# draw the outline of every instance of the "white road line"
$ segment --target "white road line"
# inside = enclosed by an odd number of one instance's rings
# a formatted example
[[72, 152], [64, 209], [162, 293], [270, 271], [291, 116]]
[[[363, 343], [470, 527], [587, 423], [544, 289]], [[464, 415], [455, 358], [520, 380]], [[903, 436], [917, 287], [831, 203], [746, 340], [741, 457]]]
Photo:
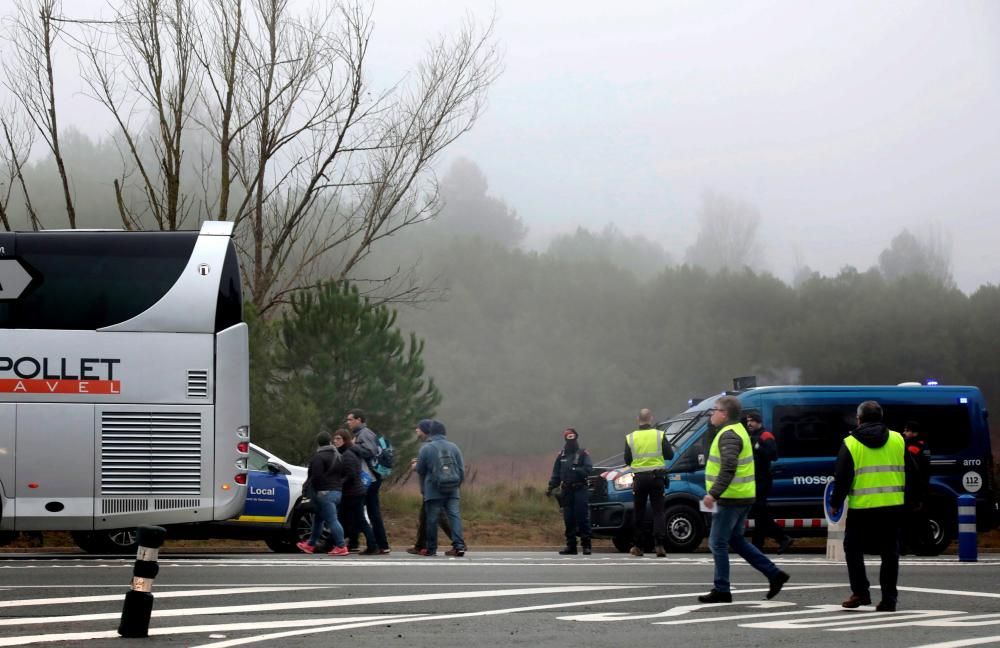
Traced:
[[1000, 635], [966, 639], [929, 644], [924, 644], [913, 648], [962, 648], [968, 646], [992, 644], [1000, 644]]
[[[740, 624], [740, 627], [748, 628], [797, 630], [810, 629], [851, 630], [859, 629], [866, 630], [872, 627], [871, 621], [879, 622], [890, 620], [894, 623], [906, 621], [914, 621], [938, 617], [961, 615], [963, 611], [919, 610], [914, 610], [903, 613], [893, 612], [857, 612], [845, 616], [853, 617], [846, 619], [844, 614], [832, 617], [829, 613], [822, 616], [786, 621], [769, 621], [757, 623]], [[855, 626], [848, 628], [835, 626]]]
[[[399, 624], [407, 623], [510, 614], [589, 605], [596, 605], [697, 596], [696, 593], [677, 594], [567, 602], [472, 612], [437, 615], [430, 615], [401, 620]], [[381, 622], [364, 622], [359, 624], [333, 625], [296, 631], [261, 635], [229, 640], [222, 642], [201, 645], [196, 648], [226, 648], [233, 646], [317, 633], [366, 627], [379, 624]], [[732, 593], [753, 593], [766, 592], [768, 588], [759, 588]], [[810, 589], [820, 587], [841, 587], [837, 585], [811, 586], [798, 586], [797, 589]], [[787, 587], [783, 589], [794, 589]]]
[[[300, 610], [306, 604], [312, 609], [336, 607], [351, 607], [384, 603], [403, 603], [407, 602], [452, 600], [583, 592], [588, 592], [611, 588], [587, 586], [564, 586], [557, 587], [523, 588], [519, 589], [461, 592], [452, 592], [372, 597], [342, 598], [314, 601], [291, 601], [260, 604], [160, 610], [154, 610], [152, 616], [156, 618], [224, 614], [244, 614], [256, 612], [291, 610]], [[0, 626], [45, 624], [118, 619], [121, 612], [50, 617], [29, 617], [0, 619]], [[617, 586], [613, 589], [641, 589], [645, 586]]]
[[898, 590], [903, 591], [923, 593], [940, 594], [959, 596], [979, 597], [988, 598], [1000, 598], [1000, 593], [955, 590], [925, 588], [919, 587], [899, 586]]
[[634, 615], [627, 612], [600, 612], [588, 614], [564, 616], [557, 617], [558, 620], [570, 621], [593, 622], [631, 621], [683, 616], [702, 609], [722, 609], [732, 606], [763, 609], [778, 607], [795, 606], [793, 602], [763, 601], [755, 603], [740, 602], [724, 604], [699, 604], [676, 606], [657, 613]]
[[[965, 612], [954, 612], [957, 616], [950, 618], [938, 618], [927, 620], [914, 620], [897, 623], [893, 622], [868, 625], [865, 629], [882, 629], [896, 627], [908, 627], [917, 626], [941, 628], [969, 628], [993, 625], [1000, 625], [1000, 614], [992, 614], [970, 615]], [[858, 628], [835, 628], [831, 631], [850, 631]]]
[[[299, 619], [301, 620], [278, 621], [268, 623], [252, 622], [168, 627], [164, 628], [150, 628], [149, 636], [164, 636], [184, 634], [245, 631], [246, 630], [260, 630], [264, 628], [301, 627], [329, 624], [331, 619]], [[99, 639], [118, 638], [117, 631], [94, 631], [89, 632], [34, 635], [0, 638], [0, 646], [18, 646], [40, 643], [66, 641], [81, 641]], [[343, 623], [369, 621], [377, 624], [412, 618], [419, 615], [369, 615], [365, 616], [347, 617], [339, 621]]]
[[[329, 589], [334, 586], [296, 586], [284, 587], [278, 586], [274, 587], [242, 587], [219, 589], [206, 589], [160, 592], [155, 593], [156, 598], [171, 598], [213, 596], [276, 592], [299, 591], [322, 589]], [[124, 597], [124, 592], [119, 594], [66, 597], [41, 598], [5, 601], [0, 601], [0, 608], [9, 608], [18, 607], [115, 601], [121, 601]], [[124, 590], [123, 586], [119, 585], [118, 588]]]

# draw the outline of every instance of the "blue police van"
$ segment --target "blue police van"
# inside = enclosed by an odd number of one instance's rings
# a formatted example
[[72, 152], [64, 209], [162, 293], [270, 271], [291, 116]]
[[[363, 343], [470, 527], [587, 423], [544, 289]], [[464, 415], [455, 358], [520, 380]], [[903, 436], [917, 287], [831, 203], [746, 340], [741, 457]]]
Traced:
[[[995, 528], [1000, 521], [986, 405], [978, 387], [907, 384], [894, 386], [768, 386], [725, 392], [699, 402], [656, 426], [665, 431], [675, 450], [674, 459], [666, 463], [667, 479], [665, 511], [668, 549], [675, 552], [693, 551], [706, 535], [711, 516], [699, 511], [699, 502], [704, 495], [704, 468], [712, 436], [708, 423], [711, 408], [719, 397], [727, 394], [739, 397], [745, 411], [757, 411], [762, 415], [764, 427], [776, 436], [779, 457], [772, 467], [774, 482], [768, 504], [774, 518], [792, 535], [826, 535], [822, 501], [825, 485], [833, 479], [835, 461], [842, 440], [856, 427], [856, 406], [864, 400], [877, 400], [883, 407], [885, 424], [900, 432], [907, 421], [918, 421], [931, 454], [930, 494], [925, 505], [930, 527], [927, 539], [913, 550], [926, 555], [940, 554], [953, 540], [957, 530], [956, 497], [967, 493], [976, 496], [979, 531]], [[632, 538], [632, 473], [619, 459], [602, 461], [590, 478], [591, 516], [594, 537], [611, 538], [620, 552], [630, 549]]]

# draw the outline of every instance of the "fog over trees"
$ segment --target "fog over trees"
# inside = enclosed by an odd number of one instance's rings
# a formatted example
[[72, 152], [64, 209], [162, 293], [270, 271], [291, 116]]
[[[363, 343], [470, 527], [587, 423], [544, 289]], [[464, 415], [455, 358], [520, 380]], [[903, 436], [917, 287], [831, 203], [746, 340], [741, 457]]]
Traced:
[[[389, 435], [409, 435], [413, 417], [436, 414], [471, 457], [554, 452], [566, 426], [574, 426], [597, 457], [618, 453], [640, 407], [650, 407], [661, 420], [683, 410], [688, 399], [721, 392], [734, 376], [757, 374], [763, 383], [889, 384], [926, 379], [980, 386], [994, 410], [1000, 405], [999, 286], [990, 283], [964, 293], [955, 287], [950, 240], [940, 231], [903, 227], [865, 264], [825, 274], [814, 271], [804, 248], [791, 282], [782, 281], [761, 235], [769, 214], [705, 172], [703, 200], [693, 209], [698, 235], [663, 242], [626, 230], [614, 208], [598, 229], [572, 223], [535, 250], [525, 245], [531, 231], [515, 196], [496, 192], [476, 160], [442, 154], [477, 122], [501, 66], [492, 24], [469, 21], [460, 31], [435, 40], [399, 83], [373, 84], [366, 73], [373, 25], [363, 4], [301, 14], [280, 3], [239, 0], [128, 0], [112, 20], [94, 25], [55, 20], [73, 7], [48, 0], [19, 0], [13, 22], [5, 23], [18, 54], [5, 69], [12, 100], [0, 114], [0, 221], [5, 230], [75, 227], [195, 228], [206, 219], [232, 220], [236, 228], [258, 362], [289, 381], [309, 382], [308, 388], [271, 391], [255, 386], [258, 421], [287, 452], [310, 447], [317, 427], [335, 421], [351, 398], [315, 379], [315, 365], [347, 382], [345, 364], [336, 346], [360, 338], [328, 335], [302, 313], [315, 312], [347, 329], [336, 304], [356, 289], [382, 310], [358, 312], [357, 321], [376, 321], [404, 384], [419, 392], [415, 408], [389, 416], [393, 402], [351, 373], [350, 395], [378, 401], [373, 425]], [[74, 107], [56, 102], [46, 60], [55, 51], [76, 53], [91, 94], [115, 120], [114, 134], [100, 140], [61, 125], [58, 118]], [[323, 280], [344, 293], [302, 296]], [[366, 374], [384, 386], [391, 381], [373, 368]], [[325, 346], [311, 359], [309, 343]], [[559, 169], [548, 180], [556, 191]]]

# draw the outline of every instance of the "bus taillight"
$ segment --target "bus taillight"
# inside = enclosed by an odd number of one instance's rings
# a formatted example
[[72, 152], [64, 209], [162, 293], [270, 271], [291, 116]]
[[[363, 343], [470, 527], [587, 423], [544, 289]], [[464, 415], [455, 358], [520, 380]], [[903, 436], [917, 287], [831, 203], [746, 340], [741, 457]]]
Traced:
[[237, 443], [237, 448], [238, 452], [245, 454], [249, 452], [249, 442], [244, 441]]
[[243, 439], [249, 439], [250, 433], [249, 426], [239, 426], [236, 431], [238, 438]]
[[234, 476], [234, 481], [238, 484], [245, 485], [247, 481], [247, 474], [238, 474]]

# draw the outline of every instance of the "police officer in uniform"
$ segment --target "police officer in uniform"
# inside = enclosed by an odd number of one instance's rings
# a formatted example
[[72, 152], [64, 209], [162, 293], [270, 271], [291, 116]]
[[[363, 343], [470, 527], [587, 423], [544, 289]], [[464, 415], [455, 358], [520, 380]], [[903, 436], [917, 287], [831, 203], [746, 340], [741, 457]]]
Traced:
[[593, 467], [592, 459], [587, 451], [579, 446], [577, 430], [568, 427], [564, 432], [564, 447], [555, 460], [546, 495], [551, 495], [556, 487], [560, 488], [559, 499], [563, 514], [565, 527], [566, 547], [558, 553], [562, 555], [577, 555], [577, 536], [579, 536], [584, 556], [592, 553], [591, 540], [591, 530], [589, 514], [589, 493], [587, 479]]
[[903, 436], [882, 424], [882, 407], [875, 401], [865, 401], [857, 407], [858, 428], [845, 438], [837, 458], [834, 489], [831, 506], [836, 516], [846, 498], [848, 502], [844, 549], [852, 594], [841, 604], [846, 609], [871, 604], [868, 579], [865, 571], [864, 548], [869, 543], [877, 545], [881, 557], [880, 582], [882, 599], [876, 607], [878, 611], [895, 611], [897, 606], [897, 589], [899, 554], [898, 540], [904, 505], [906, 451]]
[[673, 449], [663, 431], [653, 427], [653, 415], [650, 409], [642, 408], [639, 413], [637, 429], [627, 435], [624, 456], [625, 463], [631, 467], [634, 475], [633, 484], [634, 506], [633, 533], [633, 546], [630, 552], [633, 556], [643, 556], [642, 546], [649, 543], [644, 521], [647, 499], [652, 507], [653, 532], [657, 557], [666, 557], [664, 545], [665, 538], [664, 497], [666, 473], [665, 468], [665, 461], [673, 458]]
[[753, 451], [756, 486], [755, 500], [750, 515], [754, 522], [752, 541], [757, 548], [763, 551], [765, 541], [768, 536], [779, 543], [777, 554], [783, 554], [794, 541], [774, 520], [768, 508], [768, 498], [773, 485], [772, 464], [778, 457], [776, 440], [773, 434], [764, 427], [760, 413], [752, 411], [746, 414], [746, 427], [753, 445]]
[[930, 451], [923, 437], [919, 422], [909, 421], [905, 424], [903, 435], [906, 445], [907, 477], [904, 497], [905, 519], [903, 525], [906, 531], [902, 534], [901, 553], [919, 552], [932, 543], [932, 531], [928, 511], [929, 484], [931, 471], [930, 466]]
[[713, 588], [709, 593], [698, 597], [701, 603], [732, 603], [729, 556], [730, 548], [767, 578], [770, 585], [766, 599], [773, 599], [789, 579], [789, 575], [780, 569], [744, 537], [745, 522], [755, 499], [756, 486], [753, 450], [747, 430], [740, 421], [741, 402], [733, 396], [724, 396], [718, 399], [711, 410], [710, 423], [717, 431], [712, 441], [705, 470], [706, 492], [703, 500], [704, 508], [713, 511], [709, 540], [709, 546], [714, 558], [715, 568]]

